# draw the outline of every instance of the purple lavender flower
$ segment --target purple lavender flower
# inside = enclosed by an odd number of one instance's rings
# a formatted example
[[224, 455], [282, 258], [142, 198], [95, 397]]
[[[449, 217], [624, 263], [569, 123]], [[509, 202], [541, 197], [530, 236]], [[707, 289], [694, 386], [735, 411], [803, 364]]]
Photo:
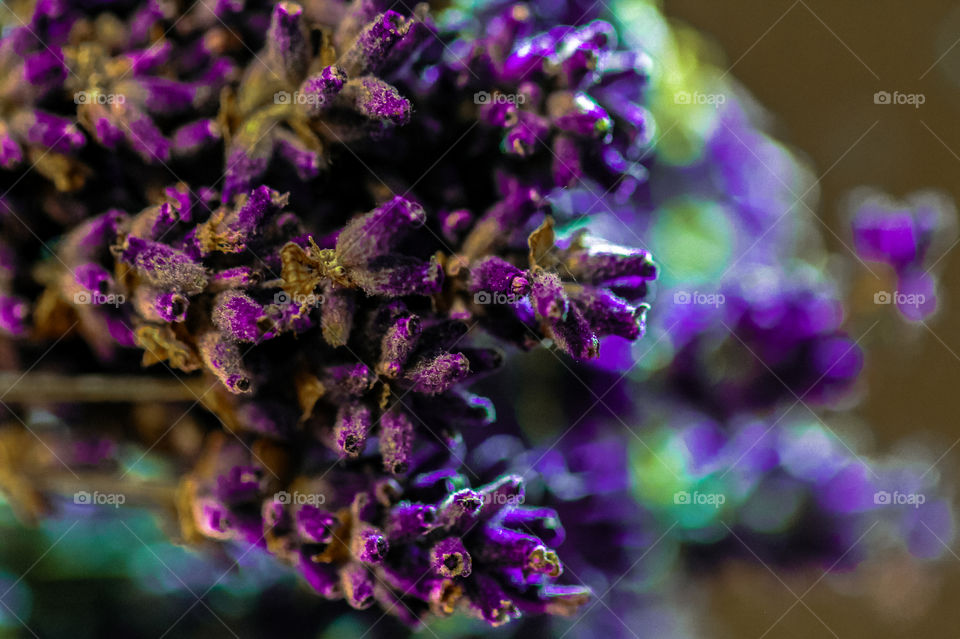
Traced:
[[[266, 548], [296, 568], [319, 595], [329, 599], [342, 599], [359, 610], [377, 604], [410, 625], [419, 625], [428, 614], [446, 616], [458, 609], [497, 626], [525, 613], [570, 614], [588, 598], [588, 589], [554, 585], [563, 567], [551, 545], [563, 539], [550, 531], [556, 524], [556, 514], [548, 509], [533, 512], [516, 506], [523, 501], [523, 480], [510, 474], [474, 489], [456, 469], [456, 461], [448, 455], [449, 463], [422, 465], [431, 455], [420, 457], [408, 479], [390, 480], [357, 468], [330, 468], [325, 473], [295, 477], [287, 490], [275, 491], [279, 484], [268, 469], [258, 465], [240, 444], [212, 440], [203, 467], [186, 480], [184, 498], [198, 533], [218, 539], [240, 539]], [[310, 456], [314, 465], [330, 455], [316, 448]], [[542, 537], [529, 531], [544, 530]]]
[[[587, 588], [555, 583], [562, 571], [553, 513], [517, 511], [523, 482], [508, 474], [473, 488], [454, 469], [463, 452], [459, 433], [493, 421], [492, 404], [464, 387], [501, 366], [504, 348], [548, 344], [574, 359], [597, 358], [605, 335], [637, 340], [644, 334], [647, 286], [658, 274], [649, 251], [598, 243], [576, 214], [554, 206], [553, 197], [584, 179], [606, 186], [637, 181], [624, 162], [653, 126], [636, 93], [614, 85], [645, 82], [645, 68], [621, 64], [633, 53], [618, 45], [614, 26], [599, 21], [561, 31], [522, 8], [490, 7], [499, 28], [487, 33], [435, 19], [426, 7], [389, 9], [359, 2], [347, 7], [285, 2], [240, 8], [228, 2], [178, 12], [145, 5], [119, 17], [109, 5], [38, 6], [30, 28], [15, 29], [3, 42], [3, 70], [26, 77], [29, 86], [4, 91], [0, 165], [15, 169], [27, 158], [37, 164], [37, 176], [10, 192], [10, 202], [44, 222], [43, 235], [33, 235], [51, 254], [38, 287], [23, 287], [24, 274], [2, 279], [2, 327], [16, 337], [78, 330], [102, 367], [125, 372], [131, 347], [146, 365], [205, 375], [211, 383], [200, 400], [246, 448], [212, 433], [179, 495], [186, 537], [231, 540], [266, 549], [296, 568], [319, 594], [362, 608], [377, 603], [415, 625], [428, 613], [467, 612], [496, 626], [527, 613], [571, 614], [589, 597]], [[276, 502], [274, 494], [326, 496], [309, 504]], [[31, 262], [40, 249], [29, 239], [12, 262]]]
[[[346, 5], [310, 0], [302, 4], [221, 2], [190, 5], [37, 2], [32, 19], [0, 40], [0, 68], [14, 80], [0, 88], [0, 165], [13, 186], [0, 199], [0, 329], [15, 353], [31, 351], [36, 340], [68, 340], [83, 356], [45, 365], [147, 381], [137, 366], [190, 374], [178, 399], [195, 400], [210, 412], [167, 446], [144, 414], [132, 415], [122, 433], [86, 438], [73, 435], [103, 414], [65, 402], [50, 409], [68, 424], [62, 459], [97, 470], [119, 466], [117, 450], [130, 441], [169, 459], [179, 476], [175, 504], [185, 540], [272, 554], [323, 598], [391, 613], [410, 626], [459, 611], [494, 626], [541, 613], [572, 617], [588, 603], [593, 585], [602, 594], [663, 538], [658, 567], [639, 569], [613, 597], [626, 609], [653, 598], [650, 584], [664, 583], [674, 554], [700, 564], [742, 554], [741, 539], [771, 561], [855, 559], [847, 546], [874, 516], [923, 557], [954, 534], [950, 509], [924, 474], [863, 461], [814, 424], [776, 423], [784, 402], [812, 400], [827, 406], [847, 396], [863, 365], [859, 347], [848, 334], [838, 288], [822, 280], [815, 255], [797, 256], [792, 238], [810, 235], [804, 224], [774, 216], [796, 198], [791, 188], [756, 184], [768, 164], [798, 173], [791, 157], [759, 131], [738, 102], [722, 110], [698, 161], [682, 168], [657, 154], [652, 58], [634, 45], [634, 30], [599, 19], [600, 6], [485, 3], [467, 12], [357, 1]], [[530, 439], [556, 425], [562, 433], [550, 448], [521, 443], [511, 408], [530, 410], [529, 391], [554, 379], [537, 373], [503, 394], [506, 417], [496, 426], [492, 402], [466, 388], [500, 367], [508, 352], [550, 347], [579, 379], [571, 392], [548, 391], [555, 412]], [[933, 294], [924, 266], [935, 227], [923, 202], [904, 214], [859, 214], [854, 226], [864, 258], [891, 263], [905, 291]], [[52, 502], [43, 489], [16, 480], [29, 464], [9, 458], [11, 491], [32, 515]], [[654, 444], [652, 458], [605, 417], [580, 420], [585, 401]], [[912, 512], [869, 499], [885, 493], [930, 496]], [[700, 491], [715, 496], [708, 509], [682, 508], [675, 495]], [[644, 335], [648, 327], [667, 348], [648, 358], [632, 345]], [[608, 377], [638, 368], [639, 385]]]
[[914, 193], [902, 205], [878, 193], [862, 190], [851, 195], [851, 207], [855, 207], [852, 222], [855, 249], [864, 260], [885, 263], [891, 266], [896, 276], [896, 291], [879, 291], [874, 300], [879, 303], [895, 302], [902, 315], [912, 321], [922, 321], [935, 311], [937, 302], [935, 274], [931, 273], [939, 259], [930, 261], [930, 248], [936, 244], [950, 242], [955, 232], [955, 212], [951, 203], [938, 194], [930, 192]]

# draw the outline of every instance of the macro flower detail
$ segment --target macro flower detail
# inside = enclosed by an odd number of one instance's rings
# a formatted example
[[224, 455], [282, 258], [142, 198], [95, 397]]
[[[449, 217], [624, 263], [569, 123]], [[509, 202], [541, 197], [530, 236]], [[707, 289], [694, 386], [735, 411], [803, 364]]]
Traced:
[[563, 567], [551, 545], [562, 543], [562, 533], [539, 538], [528, 530], [550, 530], [557, 515], [550, 510], [523, 507], [523, 480], [511, 474], [474, 489], [451, 465], [416, 467], [406, 480], [383, 479], [359, 469], [340, 468], [317, 476], [299, 476], [280, 491], [277, 477], [254, 461], [241, 445], [221, 439], [210, 441], [205, 462], [182, 484], [182, 505], [187, 511], [188, 530], [217, 539], [238, 539], [264, 547], [297, 569], [320, 597], [342, 599], [358, 610], [377, 604], [409, 625], [418, 625], [430, 614], [446, 616], [458, 610], [498, 626], [525, 613], [569, 614], [590, 597], [587, 589], [554, 584]]
[[[815, 201], [813, 173], [759, 127], [758, 107], [722, 72], [702, 64], [703, 43], [667, 22], [652, 3], [420, 3], [218, 0], [195, 3], [31, 0], [9, 4], [0, 49], [0, 327], [0, 488], [13, 515], [39, 528], [15, 535], [11, 517], [0, 517], [11, 550], [30, 547], [47, 565], [9, 580], [0, 546], [0, 581], [10, 594], [0, 627], [37, 622], [37, 636], [55, 636], [63, 627], [41, 590], [61, 602], [63, 582], [138, 584], [138, 597], [110, 599], [100, 632], [132, 636], [144, 629], [134, 600], [195, 604], [225, 625], [249, 617], [283, 635], [405, 637], [422, 630], [445, 637], [475, 636], [512, 622], [511, 635], [620, 637], [648, 627], [659, 637], [690, 636], [691, 583], [730, 562], [852, 570], [883, 551], [935, 560], [956, 537], [949, 489], [924, 454], [867, 455], [861, 433], [840, 416], [862, 396], [867, 343], [856, 306], [844, 304], [851, 280], [824, 248], [813, 224], [792, 212]], [[894, 302], [911, 321], [932, 317], [940, 242], [953, 240], [949, 202], [925, 193], [897, 203], [875, 193], [851, 199], [856, 259], [889, 265], [897, 284]], [[187, 609], [168, 629], [171, 634], [209, 633]], [[715, 89], [709, 109], [688, 99]], [[73, 525], [95, 540], [74, 546]]]
[[[132, 150], [149, 185], [141, 194], [91, 204], [87, 218], [67, 229], [55, 252], [42, 318], [73, 315], [103, 362], [117, 361], [131, 345], [142, 350], [142, 365], [204, 372], [215, 381], [199, 400], [237, 441], [208, 437], [206, 462], [180, 487], [185, 536], [238, 541], [266, 548], [300, 572], [317, 593], [363, 609], [376, 603], [416, 625], [426, 613], [448, 615], [459, 609], [498, 626], [525, 613], [571, 613], [588, 598], [588, 588], [555, 584], [562, 571], [556, 533], [542, 539], [528, 530], [556, 530], [556, 514], [522, 507], [522, 481], [510, 475], [471, 490], [465, 478], [423, 457], [438, 442], [456, 458], [462, 445], [459, 430], [490, 424], [495, 417], [490, 401], [466, 392], [465, 385], [501, 367], [504, 355], [491, 344], [529, 348], [546, 338], [574, 359], [596, 358], [604, 335], [638, 340], [644, 332], [647, 286], [658, 274], [649, 252], [596, 244], [584, 229], [554, 233], [579, 217], [552, 205], [551, 190], [594, 178], [605, 188], [625, 177], [606, 168], [589, 178], [590, 156], [637, 155], [650, 116], [628, 119], [607, 112], [599, 59], [617, 60], [613, 27], [598, 22], [565, 39], [537, 35], [540, 51], [556, 50], [541, 87], [517, 52], [524, 46], [517, 37], [473, 44], [496, 53], [500, 88], [521, 82], [527, 105], [472, 104], [452, 126], [473, 136], [471, 156], [502, 156], [503, 165], [479, 176], [454, 154], [439, 168], [454, 187], [444, 192], [416, 188], [416, 176], [391, 175], [398, 189], [351, 185], [357, 174], [337, 168], [356, 146], [376, 166], [384, 150], [422, 132], [425, 149], [448, 143], [432, 124], [452, 94], [443, 87], [465, 72], [462, 58], [447, 59], [438, 41], [455, 36], [420, 7], [412, 15], [355, 4], [333, 26], [318, 20], [313, 6], [282, 1], [258, 16], [267, 36], [247, 61], [226, 39], [196, 36], [211, 19], [191, 12], [169, 37], [145, 39], [164, 14], [142, 13], [130, 24], [104, 21], [84, 38], [63, 39], [65, 78], [53, 59], [31, 63], [29, 75], [49, 93], [77, 93], [73, 118], [22, 109], [5, 123], [4, 164], [15, 167], [30, 144], [57, 154], [78, 178], [67, 183], [61, 173], [45, 172], [58, 190], [83, 195], [99, 152]], [[281, 503], [272, 494], [305, 495], [316, 459], [327, 459], [337, 468], [322, 483], [329, 501]], [[23, 335], [28, 300], [4, 305], [4, 329]], [[152, 169], [172, 167], [198, 177], [176, 182]], [[67, 31], [86, 19], [79, 9], [63, 13]], [[319, 211], [312, 191], [333, 178]], [[222, 178], [199, 167], [222, 156]], [[223, 25], [236, 19], [224, 5], [212, 17]], [[464, 196], [485, 182], [487, 193], [471, 203]], [[418, 81], [425, 73], [438, 76], [433, 90]], [[287, 460], [281, 467], [264, 464], [260, 455]], [[288, 453], [297, 446], [307, 455], [298, 463]], [[475, 87], [461, 85], [459, 95], [471, 96]], [[515, 173], [514, 156], [528, 165]]]

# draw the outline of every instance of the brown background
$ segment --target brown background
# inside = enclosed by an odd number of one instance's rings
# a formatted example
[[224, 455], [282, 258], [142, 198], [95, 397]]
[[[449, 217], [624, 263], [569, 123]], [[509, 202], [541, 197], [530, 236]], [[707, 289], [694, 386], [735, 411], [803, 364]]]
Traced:
[[[849, 233], [841, 203], [846, 191], [860, 185], [875, 185], [898, 197], [923, 188], [940, 188], [960, 203], [960, 43], [960, 5], [942, 0], [874, 0], [867, 2], [848, 0], [664, 0], [664, 11], [673, 19], [687, 23], [711, 38], [723, 56], [717, 63], [743, 83], [776, 118], [776, 136], [809, 157], [817, 177], [847, 153], [822, 180], [819, 217], [849, 245]], [[774, 574], [762, 567], [733, 566], [710, 582], [710, 608], [703, 617], [719, 620], [709, 634], [719, 637], [810, 638], [960, 637], [960, 559], [951, 548], [940, 565], [918, 567], [902, 557], [879, 557], [851, 575], [831, 576], [820, 581], [799, 604], [788, 588], [800, 597], [822, 574], [815, 569], [804, 575]], [[956, 414], [960, 399], [960, 249], [957, 245], [940, 263], [942, 297], [938, 314], [924, 325], [906, 325], [890, 307], [874, 307], [870, 302], [878, 281], [852, 257], [848, 261], [852, 278], [850, 331], [857, 337], [876, 320], [881, 321], [861, 344], [867, 352], [866, 394], [859, 410], [873, 426], [876, 451], [892, 453], [904, 438], [924, 444], [933, 460], [947, 453], [936, 467], [946, 482], [956, 485], [960, 477], [954, 470], [960, 451]], [[873, 104], [874, 92], [924, 93], [926, 102], [920, 107]], [[848, 250], [821, 227], [831, 249], [843, 255]], [[934, 251], [934, 260], [946, 252], [949, 243]], [[855, 147], [849, 147], [877, 121], [876, 125]], [[883, 266], [869, 265], [882, 275]], [[793, 608], [768, 631], [792, 604]]]

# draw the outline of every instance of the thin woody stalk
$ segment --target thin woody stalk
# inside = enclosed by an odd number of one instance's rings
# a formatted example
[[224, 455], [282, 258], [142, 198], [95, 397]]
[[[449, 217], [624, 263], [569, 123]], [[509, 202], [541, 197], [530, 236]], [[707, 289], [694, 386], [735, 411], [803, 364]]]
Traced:
[[17, 373], [5, 372], [0, 374], [0, 400], [9, 403], [26, 403], [35, 404], [51, 402], [105, 403], [124, 402], [166, 402], [195, 401], [209, 386], [209, 379], [205, 386], [200, 378], [183, 379], [109, 375], [62, 375], [47, 373]]

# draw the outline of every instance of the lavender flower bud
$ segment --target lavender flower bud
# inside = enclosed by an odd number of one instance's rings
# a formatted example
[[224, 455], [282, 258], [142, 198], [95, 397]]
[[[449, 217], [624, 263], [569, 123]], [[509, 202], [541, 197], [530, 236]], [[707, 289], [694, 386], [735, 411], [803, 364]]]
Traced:
[[380, 439], [379, 448], [385, 471], [394, 474], [403, 474], [409, 467], [413, 446], [413, 438], [414, 426], [406, 413], [395, 407], [382, 414], [380, 421]]
[[430, 549], [430, 561], [435, 574], [444, 577], [468, 577], [472, 570], [472, 560], [461, 539], [457, 537], [449, 537], [438, 542]]
[[337, 415], [333, 433], [338, 451], [347, 456], [352, 457], [358, 456], [364, 449], [369, 432], [373, 424], [371, 410], [361, 403], [343, 405]]
[[289, 82], [299, 82], [306, 73], [309, 62], [309, 45], [305, 36], [302, 21], [303, 9], [298, 3], [283, 1], [274, 6], [267, 38], [267, 59], [275, 72], [282, 74]]
[[347, 80], [346, 72], [340, 67], [335, 65], [326, 67], [318, 74], [308, 77], [300, 87], [300, 91], [306, 98], [303, 102], [303, 108], [309, 117], [317, 117], [332, 105], [335, 97], [339, 94]]
[[206, 286], [207, 279], [204, 267], [192, 259], [184, 253], [171, 248], [167, 245], [134, 237], [128, 237], [120, 258], [125, 262], [134, 266], [154, 287], [180, 290], [189, 294], [198, 293]]
[[395, 11], [389, 10], [374, 19], [358, 36], [354, 43], [344, 56], [343, 66], [347, 74], [351, 77], [357, 77], [364, 74], [378, 71], [394, 46], [406, 35], [412, 23]]
[[582, 312], [594, 333], [598, 336], [615, 335], [631, 340], [637, 339], [642, 335], [645, 328], [645, 314], [649, 307], [645, 305], [634, 307], [608, 291], [591, 287], [585, 287], [581, 290], [571, 294], [571, 298], [575, 304]]
[[218, 125], [211, 119], [202, 119], [179, 128], [173, 133], [172, 146], [173, 151], [177, 156], [185, 157], [194, 155], [220, 141], [222, 137]]
[[410, 230], [422, 226], [425, 220], [425, 211], [417, 204], [401, 197], [395, 197], [389, 201], [369, 212], [352, 220], [339, 235], [336, 249], [338, 258], [344, 265], [357, 266], [367, 263], [374, 258], [385, 255], [396, 245], [402, 235]]
[[396, 88], [374, 76], [364, 76], [347, 81], [338, 97], [338, 101], [373, 122], [381, 126], [392, 125], [404, 125], [409, 121], [411, 112], [411, 105], [409, 101], [400, 95]]
[[497, 256], [490, 256], [471, 267], [469, 284], [471, 292], [476, 293], [483, 291], [520, 296], [524, 296], [530, 291], [530, 284], [526, 273]]
[[345, 345], [348, 341], [352, 330], [355, 305], [353, 294], [351, 291], [336, 284], [331, 283], [324, 288], [324, 303], [321, 309], [321, 324], [323, 337], [330, 346], [337, 347]]
[[316, 562], [303, 554], [300, 559], [299, 568], [300, 574], [304, 576], [308, 584], [320, 595], [328, 599], [339, 599], [344, 596], [344, 588], [337, 568], [329, 564]]
[[433, 528], [437, 518], [437, 511], [434, 506], [425, 504], [416, 504], [408, 502], [402, 502], [391, 509], [386, 527], [386, 531], [390, 539], [397, 541], [407, 541], [417, 538]]
[[372, 576], [365, 566], [358, 562], [353, 562], [341, 570], [341, 584], [345, 599], [350, 606], [357, 609], [369, 608], [374, 602], [374, 590], [375, 584]]
[[334, 531], [339, 523], [334, 514], [312, 505], [306, 503], [296, 512], [296, 530], [301, 539], [309, 543], [326, 544], [331, 542], [334, 538]]
[[231, 290], [219, 294], [215, 300], [212, 315], [212, 319], [215, 325], [227, 335], [238, 342], [256, 342], [261, 336], [260, 323], [264, 316], [263, 308], [247, 295], [239, 291]]
[[411, 315], [397, 318], [387, 329], [381, 341], [380, 354], [380, 361], [377, 367], [377, 372], [382, 375], [391, 379], [395, 378], [400, 374], [407, 359], [416, 345], [422, 329], [419, 317]]
[[601, 137], [607, 135], [612, 128], [613, 122], [607, 112], [585, 93], [563, 94], [558, 92], [551, 96], [548, 105], [548, 109], [551, 114], [554, 126], [572, 134], [585, 137]]
[[381, 564], [389, 549], [389, 543], [383, 532], [374, 527], [362, 525], [358, 527], [352, 538], [351, 545], [351, 551], [354, 557], [365, 564]]
[[248, 394], [253, 392], [254, 388], [250, 373], [243, 365], [241, 352], [237, 343], [216, 331], [210, 331], [200, 336], [198, 343], [201, 357], [206, 367], [217, 376], [227, 389], [236, 394]]
[[445, 353], [428, 360], [422, 360], [406, 373], [405, 378], [411, 385], [412, 389], [418, 392], [429, 394], [436, 394], [444, 392], [466, 377], [470, 373], [469, 360], [461, 353]]
[[59, 153], [71, 153], [84, 146], [86, 139], [82, 132], [78, 130], [73, 122], [64, 118], [39, 111], [32, 112], [21, 112], [15, 115], [10, 123], [11, 129], [17, 136], [30, 144], [34, 144]]

